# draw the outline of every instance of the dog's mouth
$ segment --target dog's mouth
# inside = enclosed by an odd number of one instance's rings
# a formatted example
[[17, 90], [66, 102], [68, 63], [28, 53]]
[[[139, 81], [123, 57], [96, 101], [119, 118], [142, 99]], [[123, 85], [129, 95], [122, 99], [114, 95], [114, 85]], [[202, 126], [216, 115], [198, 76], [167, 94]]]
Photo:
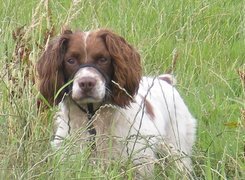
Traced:
[[74, 100], [80, 104], [96, 103], [98, 103], [104, 101], [102, 100], [104, 99], [92, 96], [81, 96], [80, 98], [74, 97], [72, 97], [73, 99]]
[[[73, 90], [71, 94], [72, 99], [80, 104], [95, 103], [99, 103], [103, 101], [106, 95], [105, 88], [103, 85], [101, 86], [95, 87], [89, 91], [84, 91], [80, 88], [73, 88]], [[75, 83], [74, 86], [76, 86]]]

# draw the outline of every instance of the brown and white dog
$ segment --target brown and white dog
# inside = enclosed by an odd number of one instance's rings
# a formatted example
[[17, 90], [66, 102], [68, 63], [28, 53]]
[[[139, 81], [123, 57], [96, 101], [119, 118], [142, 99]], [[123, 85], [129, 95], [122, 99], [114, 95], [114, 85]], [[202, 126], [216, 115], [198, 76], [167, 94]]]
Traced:
[[[89, 140], [93, 142], [95, 150], [99, 152], [103, 152], [106, 156], [112, 155], [116, 156], [123, 155], [125, 158], [130, 156], [135, 164], [142, 164], [146, 163], [151, 172], [153, 167], [149, 165], [149, 159], [153, 162], [157, 160], [159, 151], [168, 149], [170, 153], [184, 156], [179, 160], [187, 169], [191, 169], [191, 162], [190, 158], [192, 151], [192, 147], [195, 139], [196, 121], [192, 116], [181, 97], [172, 84], [172, 76], [165, 74], [155, 77], [142, 77], [141, 74], [142, 69], [138, 52], [120, 36], [106, 29], [97, 29], [99, 30], [84, 32], [73, 32], [69, 30], [64, 31], [59, 37], [50, 42], [37, 64], [41, 94], [52, 104], [59, 104], [59, 110], [55, 118], [55, 127], [56, 127], [52, 144], [56, 148], [60, 148], [65, 140], [75, 134], [79, 134], [79, 139], [77, 142], [82, 149], [87, 144]], [[54, 99], [58, 91], [60, 92], [56, 99]]]

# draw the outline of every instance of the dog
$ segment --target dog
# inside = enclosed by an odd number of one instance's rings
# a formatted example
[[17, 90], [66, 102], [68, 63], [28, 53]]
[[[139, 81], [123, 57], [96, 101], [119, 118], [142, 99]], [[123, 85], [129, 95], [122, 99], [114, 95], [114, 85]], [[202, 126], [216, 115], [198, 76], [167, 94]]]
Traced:
[[153, 172], [153, 163], [148, 162], [156, 162], [159, 156], [159, 151], [168, 151], [172, 156], [177, 154], [182, 157], [177, 161], [183, 168], [191, 171], [192, 167], [190, 157], [192, 153], [192, 147], [195, 141], [196, 121], [191, 114], [180, 95], [174, 87], [174, 79], [172, 75], [168, 74], [164, 74], [154, 77], [142, 76], [142, 68], [139, 54], [134, 47], [127, 42], [124, 38], [107, 29], [99, 29], [85, 32], [66, 30], [59, 36], [50, 42], [38, 61], [37, 67], [39, 82], [39, 89], [44, 98], [51, 104], [59, 105], [59, 110], [56, 115], [54, 120], [55, 125], [54, 138], [52, 142], [52, 146], [57, 149], [63, 146], [64, 141], [75, 134], [79, 136], [76, 142], [82, 150], [91, 143], [91, 148], [95, 151], [100, 152], [104, 157], [113, 156], [114, 158], [120, 155], [124, 157], [130, 157], [134, 164], [142, 164], [144, 173]]

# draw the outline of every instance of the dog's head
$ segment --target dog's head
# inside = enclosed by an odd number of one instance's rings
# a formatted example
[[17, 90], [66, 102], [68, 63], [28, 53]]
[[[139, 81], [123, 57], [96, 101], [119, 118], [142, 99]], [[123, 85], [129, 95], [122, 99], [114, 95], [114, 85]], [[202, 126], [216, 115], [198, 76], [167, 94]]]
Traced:
[[[37, 68], [39, 81], [39, 88], [42, 95], [47, 99], [50, 104], [56, 104], [60, 102], [65, 92], [71, 91], [71, 96], [77, 103], [93, 103], [105, 101], [108, 101], [121, 107], [127, 106], [132, 101], [132, 97], [137, 93], [141, 76], [140, 56], [134, 48], [125, 41], [125, 39], [114, 33], [109, 30], [103, 29], [86, 32], [73, 32], [69, 30], [65, 30], [59, 37], [50, 42], [37, 64]], [[54, 98], [57, 92], [70, 80], [74, 80], [70, 88], [64, 88], [56, 99]]]

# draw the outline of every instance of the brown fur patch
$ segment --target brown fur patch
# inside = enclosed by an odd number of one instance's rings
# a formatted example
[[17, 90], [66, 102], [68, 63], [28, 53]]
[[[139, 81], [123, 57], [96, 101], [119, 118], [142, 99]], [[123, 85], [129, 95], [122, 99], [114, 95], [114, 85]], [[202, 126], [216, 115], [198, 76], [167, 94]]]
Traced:
[[141, 95], [140, 94], [141, 97], [144, 101], [146, 113], [150, 116], [153, 121], [155, 117], [155, 116], [153, 108], [151, 104], [146, 98], [147, 97], [145, 97]]
[[168, 84], [173, 85], [173, 81], [168, 77], [164, 77], [166, 76], [162, 77], [159, 77], [159, 79], [167, 82]]

